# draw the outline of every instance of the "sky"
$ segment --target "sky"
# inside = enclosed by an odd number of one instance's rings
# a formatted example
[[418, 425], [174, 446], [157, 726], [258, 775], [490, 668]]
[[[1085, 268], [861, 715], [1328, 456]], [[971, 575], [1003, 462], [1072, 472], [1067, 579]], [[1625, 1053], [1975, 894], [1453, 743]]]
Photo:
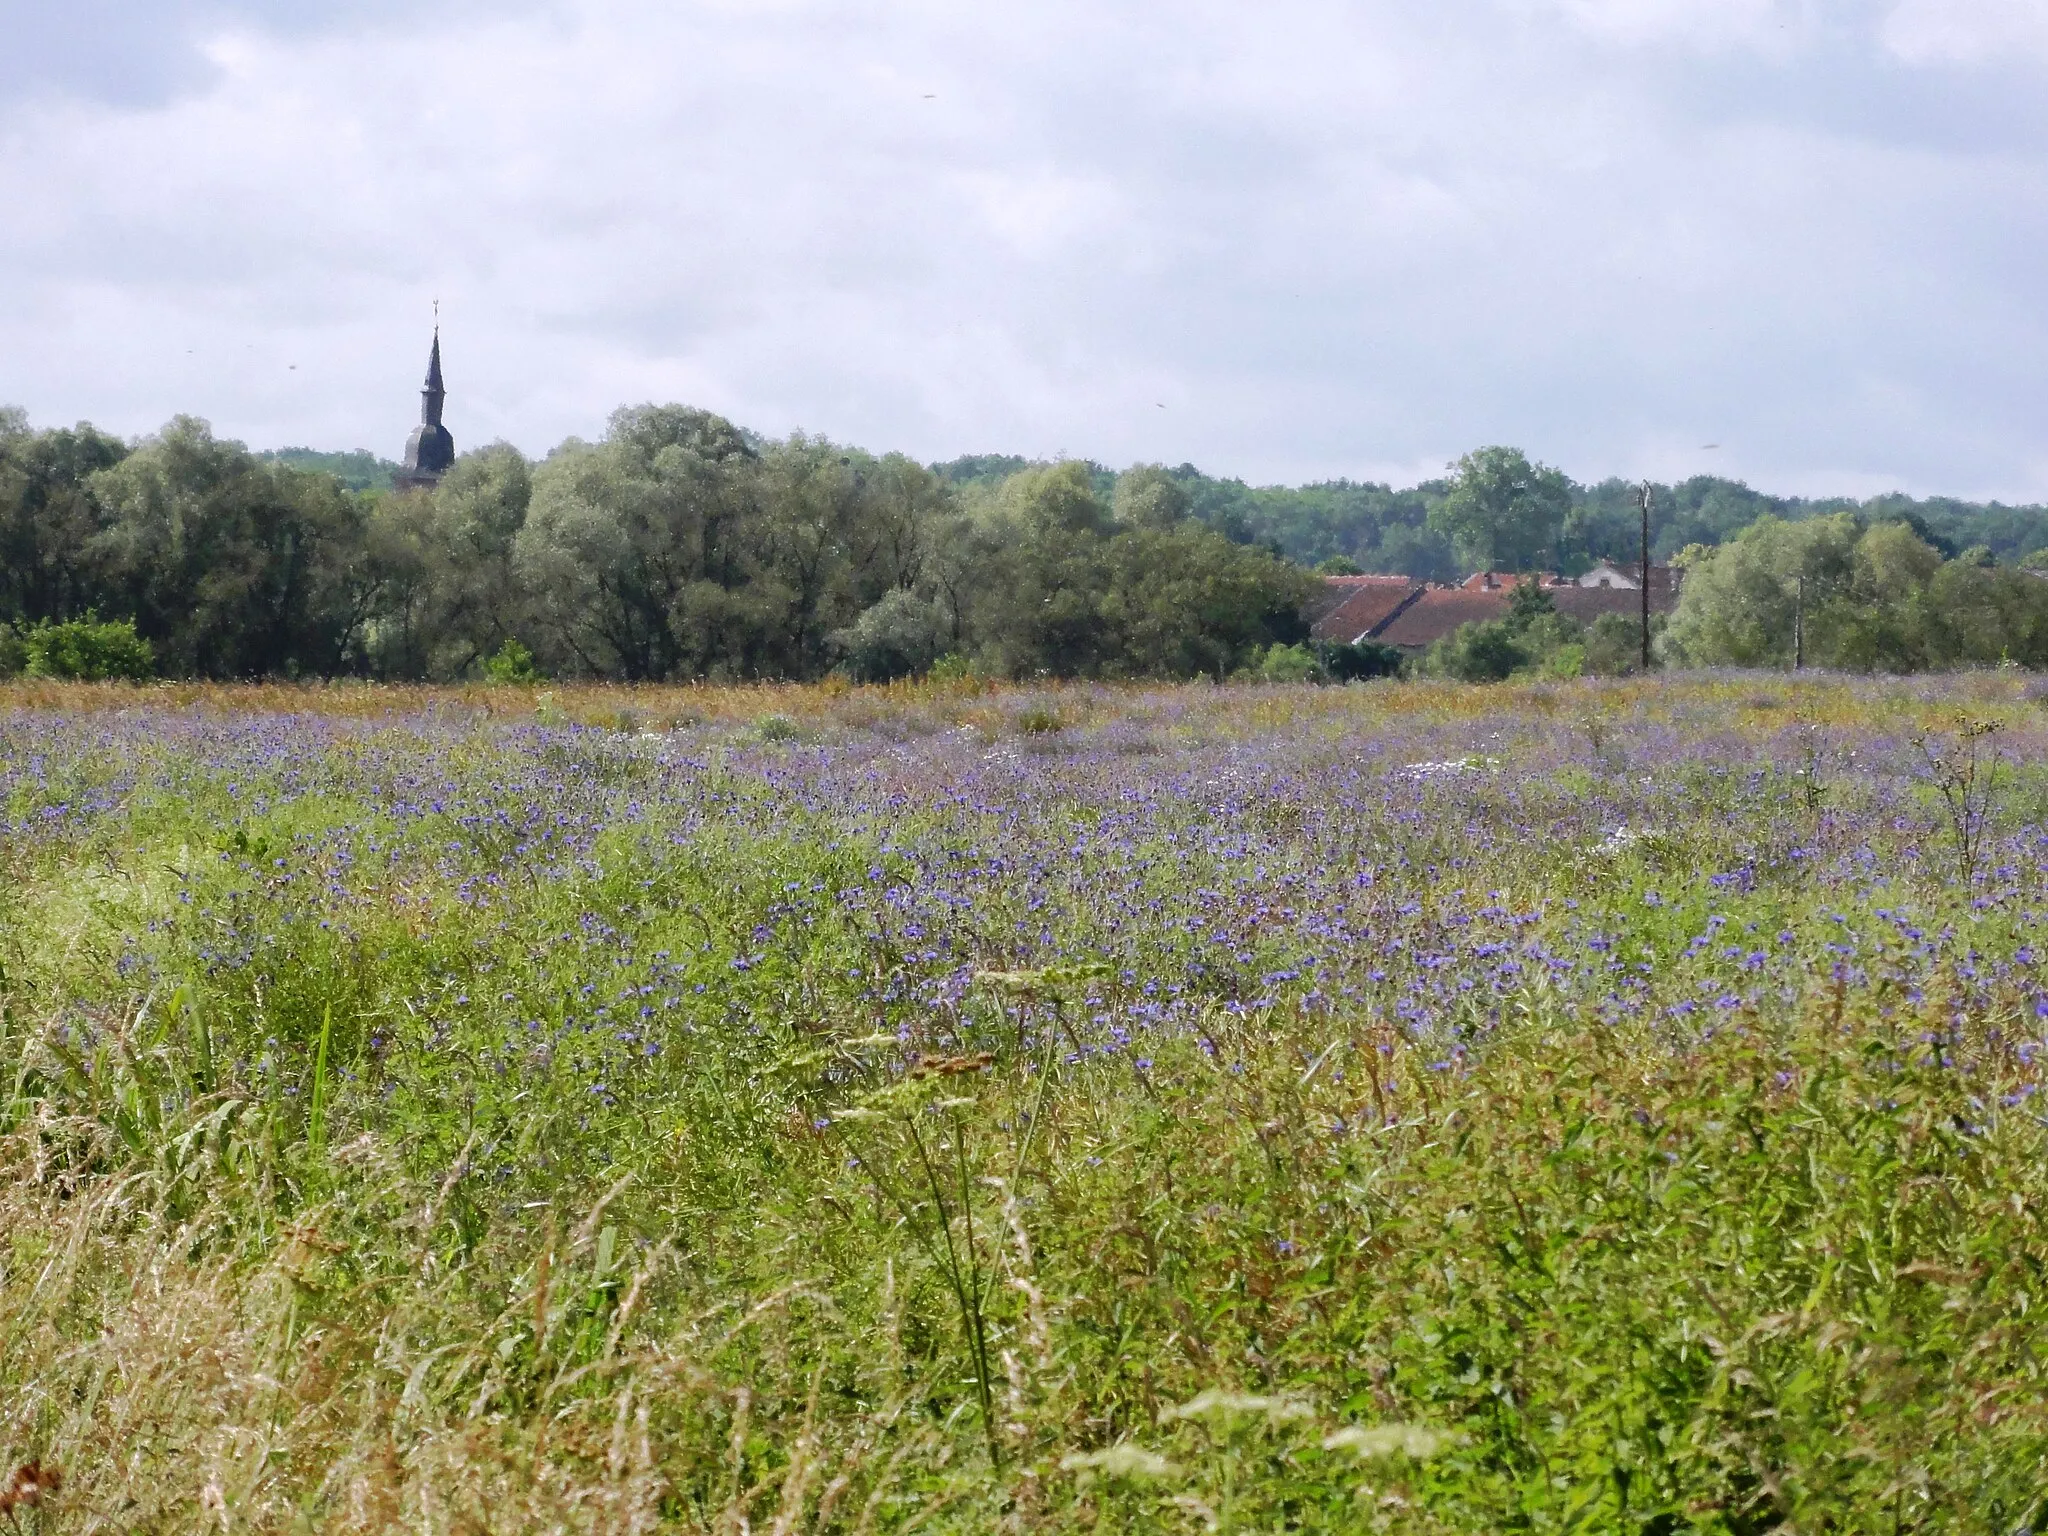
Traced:
[[1194, 464], [1258, 483], [1423, 479], [1474, 446], [1509, 442], [1581, 479], [1723, 473], [1779, 493], [2048, 497], [2048, 0], [933, 0], [0, 0], [0, 398], [45, 426], [85, 419], [132, 437], [187, 412], [250, 444], [398, 452], [413, 421], [437, 299], [457, 447], [507, 439], [534, 456], [641, 400], [693, 403], [772, 437], [798, 430], [930, 461], [981, 452]]

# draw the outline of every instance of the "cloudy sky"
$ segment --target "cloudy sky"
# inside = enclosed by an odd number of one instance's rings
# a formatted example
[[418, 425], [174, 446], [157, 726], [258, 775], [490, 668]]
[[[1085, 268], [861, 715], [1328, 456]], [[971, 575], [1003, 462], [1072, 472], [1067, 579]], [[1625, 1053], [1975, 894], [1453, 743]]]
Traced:
[[1889, 488], [2048, 500], [2048, 0], [863, 0], [0, 0], [0, 397], [46, 425], [83, 418], [134, 435], [187, 411], [256, 446], [401, 447], [439, 298], [457, 444], [506, 438], [537, 454], [569, 434], [595, 436], [620, 402], [681, 399], [774, 435], [798, 429], [929, 459], [992, 451], [1194, 463], [1266, 483], [1348, 476], [1414, 481], [1475, 444], [1510, 441], [1578, 476], [1726, 472], [1774, 490], [1867, 493]]

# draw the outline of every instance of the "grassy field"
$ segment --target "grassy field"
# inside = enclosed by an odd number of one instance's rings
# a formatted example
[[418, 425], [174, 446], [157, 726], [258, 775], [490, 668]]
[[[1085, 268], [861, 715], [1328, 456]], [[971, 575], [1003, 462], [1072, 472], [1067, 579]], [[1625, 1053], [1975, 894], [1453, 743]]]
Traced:
[[2005, 673], [1899, 684], [1753, 675], [1515, 688], [460, 690], [9, 687], [0, 707], [0, 1453], [62, 1468], [62, 1492], [6, 1512], [25, 1531], [794, 1531], [2001, 1532], [2048, 1530], [2048, 1136], [2036, 1097], [2048, 1024], [2048, 687]]

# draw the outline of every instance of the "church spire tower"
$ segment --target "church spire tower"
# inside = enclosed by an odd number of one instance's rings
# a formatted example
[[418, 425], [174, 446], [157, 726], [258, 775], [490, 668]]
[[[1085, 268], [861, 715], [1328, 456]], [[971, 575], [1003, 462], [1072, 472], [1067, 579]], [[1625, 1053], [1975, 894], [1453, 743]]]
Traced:
[[455, 450], [451, 436], [441, 421], [446, 394], [443, 378], [438, 328], [436, 324], [422, 397], [421, 420], [408, 439], [399, 471], [393, 477], [395, 486], [400, 490], [432, 488], [454, 462]]

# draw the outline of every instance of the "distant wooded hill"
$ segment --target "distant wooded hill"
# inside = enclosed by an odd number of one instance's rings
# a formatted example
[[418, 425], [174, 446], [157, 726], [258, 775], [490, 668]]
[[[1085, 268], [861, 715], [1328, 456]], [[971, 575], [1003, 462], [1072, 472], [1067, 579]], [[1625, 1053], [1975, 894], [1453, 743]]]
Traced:
[[331, 474], [352, 491], [385, 491], [392, 488], [394, 474], [399, 467], [395, 462], [383, 459], [366, 449], [358, 449], [351, 452], [322, 451], [304, 447], [289, 447], [265, 451], [255, 455], [258, 459], [287, 465], [294, 468]]
[[[1240, 479], [1211, 476], [1186, 463], [1166, 472], [1187, 490], [1191, 516], [1236, 542], [1262, 545], [1306, 566], [1346, 560], [1365, 570], [1443, 581], [1466, 574], [1452, 540], [1428, 527], [1428, 511], [1448, 493], [1449, 480], [1432, 480], [1408, 488], [1342, 479], [1296, 486], [1253, 486]], [[1783, 497], [1752, 489], [1741, 481], [1706, 475], [1653, 487], [1652, 553], [1661, 563], [1691, 544], [1720, 545], [1764, 515], [1792, 521], [1850, 512], [1867, 523], [1904, 522], [1948, 558], [1977, 548], [2008, 564], [2048, 547], [2048, 506], [1974, 502], [1948, 497], [1915, 498], [1897, 493], [1867, 499]], [[1636, 482], [1611, 477], [1591, 485], [1570, 482], [1571, 505], [1558, 554], [1562, 567], [1581, 570], [1602, 558], [1633, 558], [1639, 541]], [[333, 475], [352, 491], [388, 491], [398, 465], [365, 449], [343, 452], [291, 447], [262, 452], [258, 458]], [[967, 455], [930, 467], [954, 485], [998, 485], [1014, 473], [1045, 463], [1017, 455]], [[1118, 473], [1090, 460], [1087, 467], [1104, 502], [1113, 499]]]
[[[1468, 563], [1450, 536], [1429, 526], [1429, 512], [1450, 493], [1448, 477], [1400, 490], [1383, 483], [1337, 480], [1292, 487], [1255, 487], [1239, 479], [1212, 477], [1185, 463], [1166, 472], [1187, 491], [1191, 515], [1236, 541], [1264, 545], [1303, 565], [1349, 560], [1362, 571], [1409, 575], [1424, 580], [1448, 580], [1468, 574]], [[2048, 506], [1974, 502], [1948, 497], [1803, 498], [1772, 495], [1735, 480], [1706, 475], [1653, 487], [1652, 554], [1661, 563], [1692, 544], [1719, 545], [1765, 515], [1793, 522], [1851, 512], [1866, 523], [1905, 522], [1946, 557], [1980, 549], [2009, 564], [2048, 546]], [[1556, 551], [1556, 563], [1568, 571], [1583, 570], [1601, 558], [1634, 559], [1640, 541], [1635, 482], [1612, 477], [1589, 485], [1566, 480], [1570, 503]], [[996, 483], [1034, 462], [1018, 456], [975, 455], [932, 466], [941, 477], [956, 484]], [[1116, 483], [1117, 473], [1092, 462], [1088, 466], [1105, 498]]]

